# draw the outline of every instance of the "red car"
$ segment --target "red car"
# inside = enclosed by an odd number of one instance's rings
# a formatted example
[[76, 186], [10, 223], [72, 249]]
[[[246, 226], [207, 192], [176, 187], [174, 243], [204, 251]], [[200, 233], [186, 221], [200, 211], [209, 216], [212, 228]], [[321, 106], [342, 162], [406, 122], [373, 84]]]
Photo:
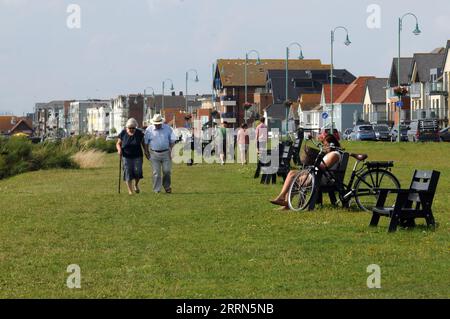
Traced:
[[[321, 140], [326, 137], [326, 136], [330, 134], [331, 130], [332, 129], [322, 129], [320, 132], [319, 137], [318, 135], [319, 140]], [[340, 141], [340, 135], [337, 129], [333, 129], [333, 134], [338, 141]]]

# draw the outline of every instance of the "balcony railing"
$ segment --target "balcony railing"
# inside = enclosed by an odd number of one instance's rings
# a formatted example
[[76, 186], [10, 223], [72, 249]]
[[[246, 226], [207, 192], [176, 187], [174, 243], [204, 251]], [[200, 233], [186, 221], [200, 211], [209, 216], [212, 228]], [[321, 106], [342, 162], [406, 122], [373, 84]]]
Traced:
[[431, 109], [423, 109], [415, 110], [411, 112], [411, 120], [433, 119], [444, 120], [448, 115], [448, 109], [446, 108], [435, 108]]
[[223, 95], [221, 96], [220, 97], [220, 101], [235, 101], [237, 100], [237, 96], [231, 95]]
[[412, 83], [409, 89], [409, 96], [412, 98], [421, 98], [421, 83]]
[[[393, 99], [398, 100], [398, 94], [394, 92], [394, 87], [388, 89], [388, 99]], [[407, 86], [408, 92], [406, 95], [406, 96], [410, 96], [410, 88], [408, 87]]]
[[448, 95], [448, 91], [447, 93], [442, 82], [436, 82], [434, 83], [427, 83], [426, 86], [426, 91], [427, 95]]

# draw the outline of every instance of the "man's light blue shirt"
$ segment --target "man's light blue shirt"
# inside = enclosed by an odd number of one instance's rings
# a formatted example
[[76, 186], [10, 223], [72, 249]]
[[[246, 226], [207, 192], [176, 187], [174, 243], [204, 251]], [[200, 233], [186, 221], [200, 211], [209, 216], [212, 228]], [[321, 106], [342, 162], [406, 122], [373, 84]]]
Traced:
[[175, 144], [177, 138], [172, 128], [168, 124], [163, 124], [160, 129], [156, 129], [155, 125], [152, 125], [147, 128], [145, 132], [145, 142], [149, 147], [150, 150], [158, 151], [162, 151], [169, 150], [171, 145]]

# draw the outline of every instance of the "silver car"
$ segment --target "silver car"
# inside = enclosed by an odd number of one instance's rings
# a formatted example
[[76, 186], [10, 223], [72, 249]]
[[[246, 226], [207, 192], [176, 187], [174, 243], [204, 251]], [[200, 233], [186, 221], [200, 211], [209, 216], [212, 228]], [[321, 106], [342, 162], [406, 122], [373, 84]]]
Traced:
[[356, 141], [375, 141], [376, 137], [375, 132], [372, 126], [373, 125], [358, 125], [354, 127], [352, 132], [350, 136], [351, 136], [351, 140]]

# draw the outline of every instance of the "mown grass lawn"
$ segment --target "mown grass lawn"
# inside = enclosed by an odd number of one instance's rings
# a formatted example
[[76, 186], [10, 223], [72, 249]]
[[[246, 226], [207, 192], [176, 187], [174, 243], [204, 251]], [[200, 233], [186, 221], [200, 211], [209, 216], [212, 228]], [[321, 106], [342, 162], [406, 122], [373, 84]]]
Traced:
[[[450, 177], [450, 144], [346, 143], [347, 150], [369, 153], [371, 160], [395, 160], [394, 171], [404, 186], [408, 186], [414, 168], [441, 170], [441, 178], [433, 207], [439, 227], [433, 233], [424, 227], [387, 234], [387, 218], [378, 229], [368, 228], [370, 214], [325, 207], [312, 212], [286, 213], [275, 210], [268, 200], [275, 196], [281, 185], [265, 186], [253, 179], [254, 166], [226, 165], [196, 165], [192, 167], [181, 165], [174, 167], [173, 195], [152, 194], [148, 161], [145, 166], [146, 180], [142, 183], [143, 193], [132, 197], [117, 194], [118, 158], [109, 154], [105, 168], [88, 170], [59, 170], [34, 172], [0, 181], [0, 297], [5, 298], [432, 298], [448, 298], [450, 290]], [[81, 289], [68, 289], [66, 267], [71, 264], [79, 264], [82, 276]], [[368, 289], [366, 267], [377, 263], [381, 268], [381, 289]]]

